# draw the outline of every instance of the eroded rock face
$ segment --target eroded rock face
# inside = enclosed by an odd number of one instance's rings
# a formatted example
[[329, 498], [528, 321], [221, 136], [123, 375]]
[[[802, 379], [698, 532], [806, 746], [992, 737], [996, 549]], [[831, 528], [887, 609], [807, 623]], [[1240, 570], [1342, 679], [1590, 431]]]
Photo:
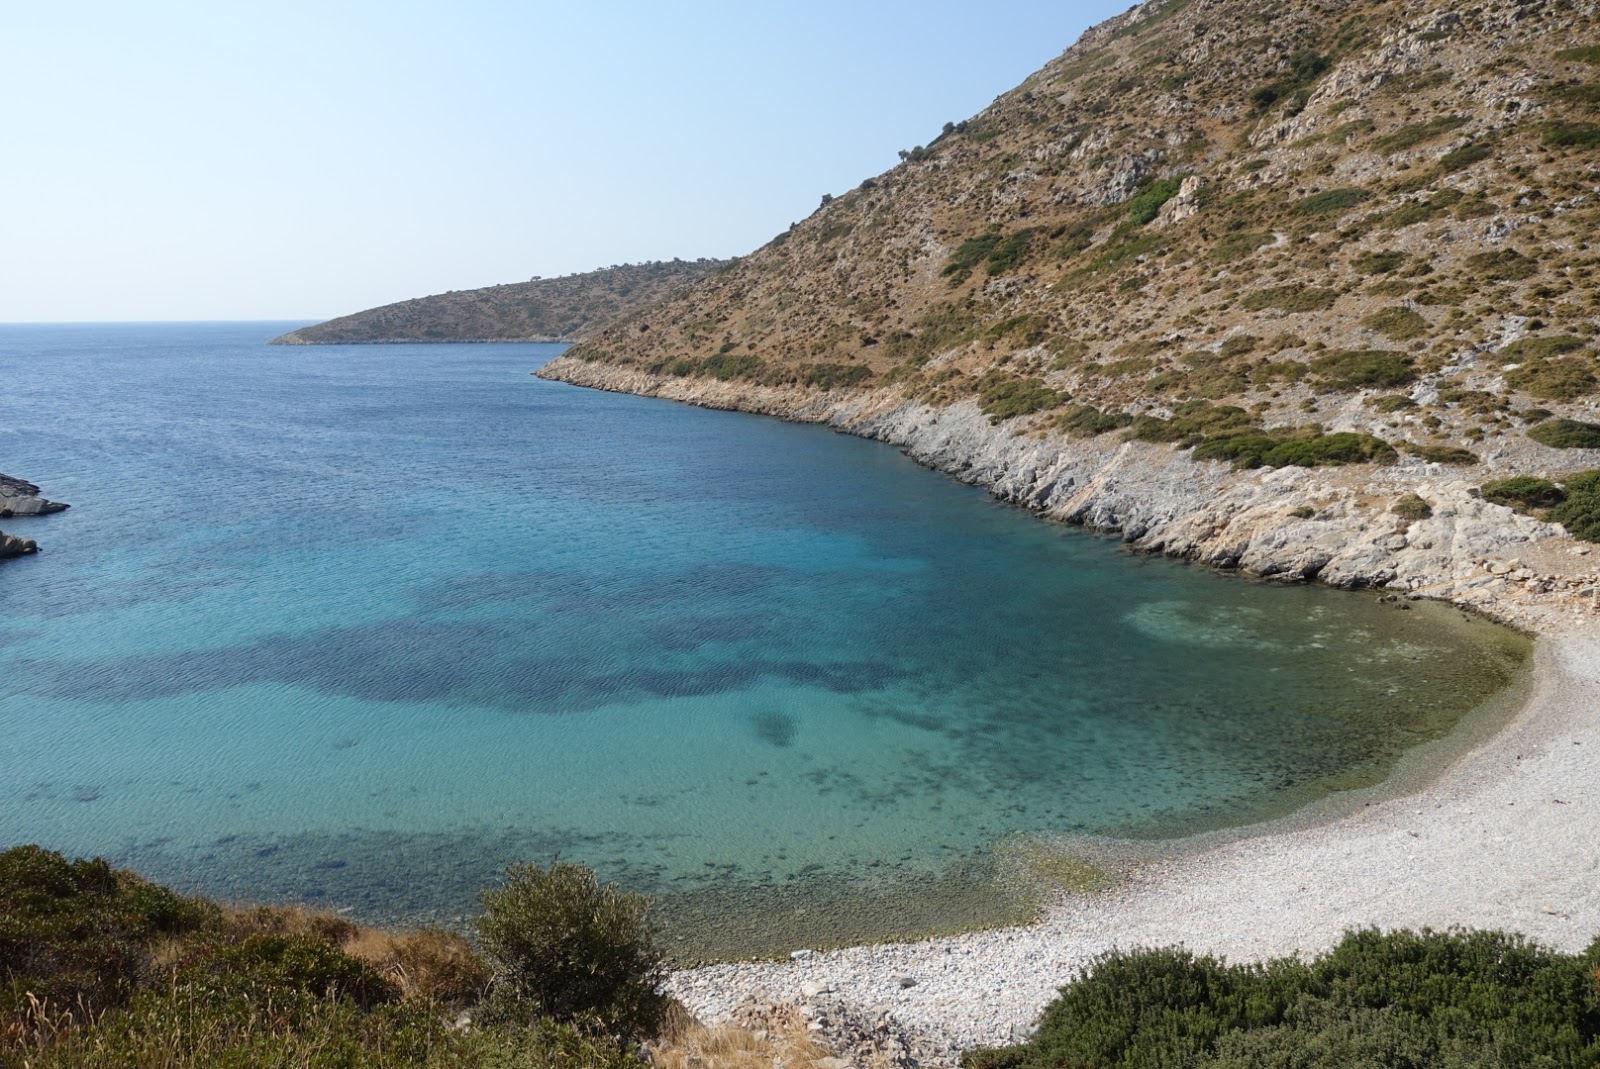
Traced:
[[41, 490], [37, 485], [0, 473], [0, 519], [18, 516], [37, 516], [62, 511], [69, 507], [67, 504], [49, 501], [39, 496]]

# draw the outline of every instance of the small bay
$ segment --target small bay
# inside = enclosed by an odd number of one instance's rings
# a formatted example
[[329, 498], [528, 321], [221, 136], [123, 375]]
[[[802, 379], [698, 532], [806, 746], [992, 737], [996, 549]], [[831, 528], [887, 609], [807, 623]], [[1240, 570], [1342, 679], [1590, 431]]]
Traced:
[[1278, 816], [1349, 786], [1379, 782], [1412, 747], [1442, 738], [1514, 677], [1528, 650], [1520, 636], [1440, 605], [1385, 605], [1372, 595], [1254, 583], [1151, 557], [1000, 505], [876, 443], [768, 419], [579, 389], [530, 377], [561, 345], [267, 347], [289, 324], [0, 326], [0, 472], [34, 480], [71, 511], [3, 525], [45, 547], [0, 569], [0, 845], [34, 841], [73, 854], [98, 853], [185, 888], [242, 900], [289, 899], [344, 909], [371, 921], [459, 924], [507, 863], [562, 856], [657, 898], [680, 955], [752, 953], [998, 922], [1020, 908], [996, 883], [1006, 852], [1036, 836], [1172, 836]]

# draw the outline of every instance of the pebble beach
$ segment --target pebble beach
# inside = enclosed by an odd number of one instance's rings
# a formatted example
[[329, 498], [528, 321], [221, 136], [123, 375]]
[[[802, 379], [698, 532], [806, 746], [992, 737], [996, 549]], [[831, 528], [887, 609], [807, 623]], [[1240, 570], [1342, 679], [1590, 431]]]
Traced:
[[964, 1048], [1011, 1043], [1026, 1037], [1058, 988], [1107, 950], [1172, 945], [1240, 961], [1319, 952], [1356, 927], [1475, 927], [1513, 930], [1550, 947], [1577, 951], [1600, 934], [1600, 645], [1600, 633], [1568, 616], [1542, 627], [1525, 702], [1503, 726], [1419, 783], [1388, 787], [1388, 796], [1219, 836], [1168, 844], [1129, 864], [1116, 890], [1056, 897], [1037, 924], [922, 941], [819, 952], [799, 947], [787, 961], [722, 964], [674, 973], [669, 988], [701, 1020], [750, 1019], [753, 1006], [797, 1004], [847, 1061], [871, 1061], [875, 1053], [929, 1065], [952, 1065]]

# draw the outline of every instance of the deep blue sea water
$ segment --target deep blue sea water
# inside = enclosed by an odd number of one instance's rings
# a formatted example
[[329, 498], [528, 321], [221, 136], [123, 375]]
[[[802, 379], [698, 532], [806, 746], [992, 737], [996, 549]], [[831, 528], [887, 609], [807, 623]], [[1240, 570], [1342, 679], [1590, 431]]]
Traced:
[[1126, 552], [1114, 543], [1033, 519], [871, 443], [807, 426], [547, 383], [529, 376], [559, 345], [267, 347], [289, 324], [0, 326], [0, 471], [36, 481], [71, 511], [3, 526], [42, 543], [43, 554], [0, 564], [0, 845], [34, 840], [74, 854], [100, 853], [186, 887], [244, 899], [297, 898], [379, 920], [458, 919], [508, 862], [562, 855], [661, 898], [686, 945], [754, 949], [986, 920], [995, 845], [1049, 834], [1161, 835], [1259, 818], [1382, 774], [1408, 746], [1437, 737], [1510, 676], [1526, 647], [1509, 633], [1436, 606], [1401, 612], [1366, 595], [1256, 584]]

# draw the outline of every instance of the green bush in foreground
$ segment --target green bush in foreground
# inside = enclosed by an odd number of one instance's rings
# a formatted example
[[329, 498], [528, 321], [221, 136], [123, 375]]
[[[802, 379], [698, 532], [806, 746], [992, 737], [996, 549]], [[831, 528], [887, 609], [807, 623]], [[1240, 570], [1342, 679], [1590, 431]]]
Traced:
[[1114, 952], [1095, 961], [1086, 976], [1064, 989], [1046, 1012], [1038, 1034], [1026, 1045], [969, 1051], [961, 1059], [966, 1069], [1079, 1069], [1083, 1067], [1229, 1069], [1364, 1069], [1562, 1066], [1591, 1067], [1600, 1059], [1600, 1006], [1593, 969], [1600, 960], [1600, 940], [1584, 956], [1554, 953], [1502, 932], [1351, 932], [1334, 950], [1306, 964], [1290, 958], [1261, 965], [1235, 965], [1173, 949]]
[[[455, 934], [431, 930], [398, 936], [364, 929], [340, 917], [285, 908], [230, 911], [179, 896], [98, 860], [72, 860], [31, 845], [0, 852], [0, 1066], [36, 1069], [646, 1069], [632, 1051], [632, 1040], [654, 1037], [654, 1031], [632, 1031], [613, 1015], [623, 1036], [596, 1034], [590, 1026], [619, 1001], [611, 988], [575, 985], [563, 1007], [573, 1024], [534, 1016], [512, 998], [515, 1013], [500, 1021], [479, 1002], [487, 973], [469, 946]], [[606, 924], [588, 870], [566, 865], [553, 870], [562, 886], [577, 893], [564, 916], [585, 911], [592, 923], [550, 927], [543, 944], [558, 966], [605, 978], [607, 946], [576, 941], [586, 929]], [[462, 1032], [451, 1023], [463, 1007], [471, 1010], [474, 1027]], [[564, 914], [514, 911], [503, 921]], [[634, 1013], [641, 1030], [650, 1015]]]
[[484, 914], [475, 922], [483, 949], [494, 973], [494, 985], [488, 1009], [490, 1020], [524, 1021], [545, 1018], [587, 1029], [633, 1036], [654, 1034], [662, 1023], [669, 1001], [658, 989], [664, 978], [662, 955], [656, 947], [646, 898], [620, 891], [612, 884], [601, 885], [588, 868], [555, 860], [547, 870], [531, 863], [511, 867], [502, 886], [482, 892]]

